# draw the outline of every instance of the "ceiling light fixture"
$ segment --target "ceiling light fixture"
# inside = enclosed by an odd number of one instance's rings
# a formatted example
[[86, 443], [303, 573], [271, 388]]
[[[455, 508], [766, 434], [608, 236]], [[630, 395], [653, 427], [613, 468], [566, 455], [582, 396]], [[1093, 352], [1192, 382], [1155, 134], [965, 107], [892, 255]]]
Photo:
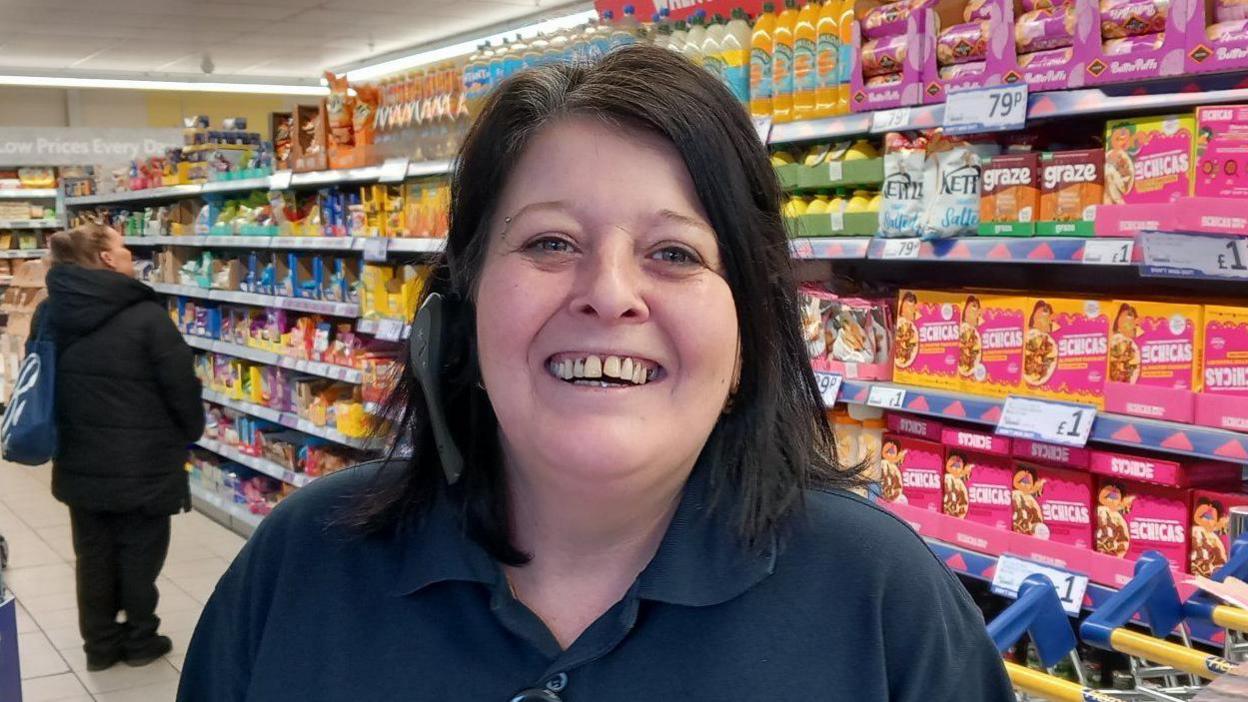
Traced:
[[55, 76], [0, 75], [0, 85], [66, 88], [90, 88], [203, 92], [322, 96], [328, 94], [327, 88], [314, 85], [292, 85], [234, 82], [207, 82], [90, 78], [79, 78]]
[[597, 17], [597, 12], [591, 9], [542, 21], [515, 29], [483, 36], [393, 59], [351, 70], [346, 73], [347, 78], [352, 81], [370, 80], [418, 67], [439, 62], [473, 53], [483, 43], [500, 44], [506, 39], [511, 39], [518, 34], [524, 38], [531, 38], [540, 33], [548, 33], [579, 26]]

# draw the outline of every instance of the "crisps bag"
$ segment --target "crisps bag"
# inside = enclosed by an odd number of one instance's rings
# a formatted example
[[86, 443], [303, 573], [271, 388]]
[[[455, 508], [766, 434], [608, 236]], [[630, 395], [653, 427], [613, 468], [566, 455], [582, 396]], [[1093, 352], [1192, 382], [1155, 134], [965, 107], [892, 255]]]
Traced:
[[924, 171], [927, 140], [920, 136], [912, 140], [902, 134], [893, 132], [885, 136], [884, 179], [881, 189], [882, 201], [879, 222], [879, 236], [887, 238], [915, 237], [924, 202]]
[[58, 440], [55, 409], [56, 362], [57, 351], [50, 332], [50, 309], [45, 306], [34, 337], [29, 344], [29, 351], [21, 363], [11, 398], [0, 428], [0, 446], [4, 460], [27, 465], [37, 466], [49, 462], [56, 453]]

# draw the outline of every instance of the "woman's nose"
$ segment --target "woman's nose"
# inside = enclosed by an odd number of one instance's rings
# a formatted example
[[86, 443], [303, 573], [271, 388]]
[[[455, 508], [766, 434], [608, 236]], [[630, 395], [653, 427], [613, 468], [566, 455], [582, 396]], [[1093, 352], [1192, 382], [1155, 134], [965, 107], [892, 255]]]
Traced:
[[576, 287], [571, 300], [571, 311], [575, 314], [592, 316], [604, 321], [623, 321], [640, 322], [648, 318], [649, 310], [644, 297], [645, 275], [633, 249], [630, 236], [628, 241], [610, 241], [598, 246], [584, 261], [582, 270], [578, 271]]

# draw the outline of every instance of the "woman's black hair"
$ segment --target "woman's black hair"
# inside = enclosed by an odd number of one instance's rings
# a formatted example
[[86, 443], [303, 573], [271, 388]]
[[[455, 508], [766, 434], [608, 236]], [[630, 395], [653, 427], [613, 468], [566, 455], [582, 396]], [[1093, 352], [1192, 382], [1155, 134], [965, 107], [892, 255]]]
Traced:
[[445, 484], [422, 392], [407, 368], [392, 397], [390, 413], [410, 436], [412, 459], [388, 463], [374, 488], [357, 499], [345, 522], [372, 534], [401, 526], [445, 491], [463, 513], [468, 534], [502, 563], [517, 565], [530, 559], [513, 545], [496, 418], [480, 380], [476, 357], [474, 296], [488, 243], [488, 225], [501, 192], [533, 136], [552, 123], [568, 117], [595, 119], [616, 127], [650, 131], [670, 141], [681, 156], [718, 239], [725, 278], [733, 294], [740, 331], [741, 375], [731, 406], [714, 427], [698, 461], [710, 472], [716, 507], [732, 510], [745, 543], [757, 544], [800, 507], [804, 490], [813, 487], [849, 487], [862, 485], [861, 468], [839, 466], [821, 398], [801, 337], [797, 289], [781, 212], [781, 191], [767, 154], [745, 110], [714, 77], [675, 52], [639, 45], [617, 49], [593, 65], [549, 65], [519, 73], [501, 84], [485, 102], [462, 147], [451, 186], [450, 230], [444, 258], [437, 261], [424, 294], [438, 292], [455, 301], [443, 340], [448, 356], [441, 376], [443, 401], [451, 433], [464, 455], [463, 477], [452, 487]]

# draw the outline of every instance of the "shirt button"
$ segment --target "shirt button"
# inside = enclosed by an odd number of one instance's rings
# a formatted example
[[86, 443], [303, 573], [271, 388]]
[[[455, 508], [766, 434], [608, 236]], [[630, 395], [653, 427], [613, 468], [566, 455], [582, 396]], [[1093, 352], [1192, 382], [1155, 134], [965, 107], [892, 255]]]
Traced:
[[548, 680], [545, 685], [547, 690], [554, 692], [559, 692], [565, 689], [568, 684], [568, 675], [565, 673], [559, 673]]

